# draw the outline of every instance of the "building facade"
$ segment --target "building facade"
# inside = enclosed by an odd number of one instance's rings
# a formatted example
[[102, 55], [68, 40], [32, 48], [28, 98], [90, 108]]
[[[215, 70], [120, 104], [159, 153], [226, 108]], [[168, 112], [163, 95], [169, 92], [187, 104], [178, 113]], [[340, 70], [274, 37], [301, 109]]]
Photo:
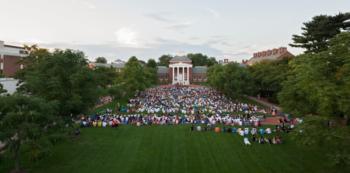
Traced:
[[226, 58], [226, 59], [221, 60], [220, 59], [218, 63], [224, 65], [228, 64], [232, 61], [228, 61], [230, 60]]
[[243, 63], [249, 65], [253, 65], [253, 64], [268, 60], [278, 60], [282, 58], [293, 57], [294, 57], [294, 55], [288, 51], [286, 47], [281, 47], [279, 48], [275, 48], [275, 49], [258, 52], [254, 53], [252, 58], [251, 58], [247, 61], [243, 61]]
[[3, 43], [5, 42], [1, 41], [0, 42], [0, 73], [6, 77], [13, 77], [16, 73], [19, 70], [24, 68], [24, 66], [25, 65], [21, 64], [22, 57], [23, 58], [27, 56], [27, 54], [25, 50], [24, 47], [9, 45]]
[[19, 87], [18, 84], [19, 81], [17, 79], [11, 78], [0, 78], [0, 83], [6, 91], [7, 92], [3, 93], [4, 95], [7, 94], [13, 94], [17, 89]]
[[191, 60], [185, 56], [174, 56], [169, 62], [169, 67], [163, 66], [158, 66], [157, 68], [158, 78], [160, 82], [160, 83], [167, 84], [173, 84], [188, 85], [192, 83], [206, 82], [207, 80], [206, 71], [207, 73], [207, 67], [205, 66], [196, 66], [194, 67]]
[[111, 63], [104, 63], [106, 64], [102, 63], [89, 63], [89, 67], [93, 69], [96, 68], [100, 67], [113, 68], [117, 71], [115, 72], [121, 72], [124, 67], [126, 63], [125, 61], [118, 59], [116, 60]]

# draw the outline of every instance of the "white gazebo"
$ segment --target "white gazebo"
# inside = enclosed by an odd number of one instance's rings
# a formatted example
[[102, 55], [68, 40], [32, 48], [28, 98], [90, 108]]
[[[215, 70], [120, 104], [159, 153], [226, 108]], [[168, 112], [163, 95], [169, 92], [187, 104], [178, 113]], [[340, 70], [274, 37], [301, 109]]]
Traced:
[[190, 85], [190, 71], [192, 68], [192, 64], [185, 63], [181, 62], [177, 62], [177, 63], [170, 64], [169, 67], [171, 69], [170, 71], [172, 74], [172, 84]]

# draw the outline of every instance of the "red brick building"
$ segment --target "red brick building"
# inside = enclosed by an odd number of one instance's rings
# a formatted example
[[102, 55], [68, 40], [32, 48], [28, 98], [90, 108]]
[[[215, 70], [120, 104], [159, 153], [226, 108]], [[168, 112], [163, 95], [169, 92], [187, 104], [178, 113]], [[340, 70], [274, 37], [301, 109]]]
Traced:
[[254, 53], [252, 58], [247, 61], [244, 61], [243, 63], [248, 65], [252, 65], [259, 62], [267, 60], [276, 60], [287, 57], [293, 57], [294, 55], [288, 51], [286, 47], [281, 47], [279, 48], [275, 48], [275, 49], [258, 52]]
[[0, 42], [0, 73], [6, 77], [13, 77], [17, 71], [24, 68], [24, 65], [20, 63], [20, 60], [27, 55], [25, 50], [24, 47], [9, 45], [3, 43], [5, 42], [1, 41]]
[[207, 77], [206, 73], [207, 71], [207, 67], [205, 66], [197, 66], [193, 67], [192, 62], [190, 59], [185, 56], [175, 56], [175, 57], [171, 59], [169, 63], [169, 67], [163, 66], [158, 66], [158, 78], [160, 82], [160, 83], [167, 84], [175, 84], [188, 85], [195, 82], [205, 82], [207, 81]]

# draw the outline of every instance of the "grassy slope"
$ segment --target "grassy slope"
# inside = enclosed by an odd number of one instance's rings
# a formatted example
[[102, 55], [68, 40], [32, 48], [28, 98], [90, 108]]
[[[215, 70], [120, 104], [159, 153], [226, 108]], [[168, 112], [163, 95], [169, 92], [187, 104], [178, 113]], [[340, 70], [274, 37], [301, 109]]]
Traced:
[[120, 98], [122, 99], [116, 99], [110, 103], [107, 104], [95, 109], [96, 110], [92, 110], [91, 113], [98, 113], [106, 110], [107, 109], [113, 109], [111, 110], [115, 111], [115, 109], [118, 103], [119, 103], [120, 106], [126, 106], [128, 102], [128, 99], [124, 98]]
[[326, 171], [323, 167], [321, 153], [317, 153], [308, 151], [304, 148], [299, 148], [290, 141], [282, 145], [266, 145], [254, 144], [250, 147], [244, 146], [242, 138], [237, 135], [225, 133], [216, 134], [213, 132], [189, 132], [189, 126], [163, 126], [141, 127], [124, 126], [117, 129], [108, 128], [104, 129], [83, 129], [81, 138], [72, 142], [66, 142], [55, 147], [53, 155], [35, 164], [30, 166], [30, 172], [34, 172], [38, 173], [45, 172], [55, 173], [82, 172], [116, 172], [120, 173], [129, 172], [148, 172], [152, 173], [159, 172], [197, 172], [202, 173], [206, 172], [210, 173], [235, 172], [235, 173], [246, 172], [258, 173], [319, 172]]

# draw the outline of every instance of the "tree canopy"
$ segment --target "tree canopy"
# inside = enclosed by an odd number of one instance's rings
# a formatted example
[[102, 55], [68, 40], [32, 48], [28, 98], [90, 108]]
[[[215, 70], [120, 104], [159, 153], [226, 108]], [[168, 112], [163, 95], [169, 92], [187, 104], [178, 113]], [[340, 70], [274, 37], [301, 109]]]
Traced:
[[147, 77], [147, 80], [149, 80], [150, 86], [153, 85], [157, 84], [158, 82], [157, 68], [157, 64], [155, 60], [153, 59], [149, 59], [147, 63], [145, 68], [145, 72]]
[[293, 35], [293, 43], [289, 45], [293, 47], [298, 47], [306, 49], [305, 53], [309, 53], [313, 52], [316, 53], [324, 51], [328, 48], [330, 39], [344, 30], [350, 31], [350, 22], [346, 21], [350, 19], [350, 13], [340, 13], [334, 16], [322, 15], [313, 17], [311, 21], [304, 23], [302, 29], [303, 31], [301, 35]]
[[169, 65], [169, 61], [173, 58], [171, 55], [163, 55], [157, 60], [159, 60], [158, 65], [161, 66], [168, 66]]
[[279, 100], [284, 109], [289, 112], [300, 114], [313, 114], [329, 116], [338, 116], [342, 117], [350, 114], [350, 99], [347, 98], [350, 93], [349, 83], [350, 67], [350, 33], [342, 33], [330, 40], [330, 46], [327, 50], [314, 54], [304, 54], [297, 57], [291, 62], [290, 67], [291, 69], [285, 82], [283, 82], [283, 88], [279, 96]]
[[149, 59], [147, 62], [146, 66], [150, 68], [157, 68], [157, 64], [155, 60], [153, 59]]
[[226, 65], [220, 65], [218, 64], [213, 66], [209, 68], [207, 75], [208, 77], [208, 84], [214, 88], [215, 88], [220, 91], [233, 98], [236, 98], [241, 96], [245, 94], [249, 94], [253, 88], [252, 87], [252, 82], [250, 74], [246, 68], [242, 67], [237, 63], [230, 63]]
[[18, 173], [21, 169], [20, 162], [20, 153], [23, 145], [27, 145], [27, 150], [29, 150], [33, 159], [40, 157], [47, 149], [47, 142], [50, 142], [48, 135], [52, 132], [50, 128], [55, 128], [55, 122], [58, 123], [56, 113], [57, 108], [55, 103], [38, 98], [30, 96], [12, 95], [14, 96], [0, 96], [0, 141], [4, 142], [7, 149], [6, 151], [12, 155], [15, 162], [15, 168]]
[[294, 60], [290, 62], [290, 70], [286, 79], [282, 84], [282, 89], [278, 96], [279, 101], [284, 111], [292, 113], [297, 116], [303, 116], [305, 121], [302, 125], [298, 126], [294, 133], [295, 139], [303, 144], [312, 145], [319, 147], [327, 148], [327, 153], [333, 164], [339, 166], [350, 166], [350, 151], [348, 146], [350, 145], [350, 131], [349, 124], [350, 106], [350, 101], [349, 97], [350, 93], [350, 33], [340, 33], [329, 41], [329, 48], [318, 53], [308, 53], [297, 56]]
[[113, 85], [118, 75], [115, 69], [111, 67], [96, 67], [94, 70], [95, 77], [100, 88], [101, 86], [104, 89], [108, 88], [109, 86]]
[[21, 79], [23, 83], [20, 90], [25, 93], [43, 98], [49, 101], [54, 101], [58, 102], [60, 116], [76, 115], [88, 111], [95, 104], [98, 97], [98, 82], [94, 73], [87, 65], [87, 60], [82, 52], [69, 50], [57, 50], [52, 53], [48, 53], [43, 56], [43, 58], [24, 70]]
[[281, 91], [282, 87], [282, 85], [281, 87], [282, 82], [286, 80], [289, 69], [289, 65], [288, 64], [291, 59], [286, 57], [276, 61], [264, 61], [253, 65], [248, 67], [248, 69], [251, 74], [252, 80], [253, 80], [256, 93], [254, 93], [254, 95], [258, 95], [262, 97], [266, 98], [273, 102], [277, 103], [277, 94]]
[[152, 61], [145, 65], [139, 61], [136, 57], [135, 58], [134, 56], [129, 59], [121, 73], [120, 78], [119, 78], [117, 83], [122, 87], [127, 96], [133, 96], [137, 91], [141, 91], [157, 83], [157, 77], [156, 68], [154, 68], [154, 63], [152, 66]]
[[[186, 55], [189, 59], [191, 59], [193, 65], [196, 66], [207, 66], [209, 67], [214, 65], [218, 63], [215, 57], [208, 57], [208, 56], [201, 53], [190, 53]], [[170, 55], [162, 55], [159, 59], [158, 65], [163, 66], [167, 66], [169, 65], [169, 61], [174, 57]]]
[[104, 57], [97, 57], [95, 60], [96, 63], [100, 63], [105, 64], [107, 63], [107, 59]]
[[219, 64], [218, 63], [214, 57], [209, 58], [207, 55], [204, 55], [200, 53], [194, 53], [196, 54], [189, 53], [191, 54], [187, 54], [187, 57], [191, 59], [192, 61], [193, 66], [211, 66], [215, 64]]

